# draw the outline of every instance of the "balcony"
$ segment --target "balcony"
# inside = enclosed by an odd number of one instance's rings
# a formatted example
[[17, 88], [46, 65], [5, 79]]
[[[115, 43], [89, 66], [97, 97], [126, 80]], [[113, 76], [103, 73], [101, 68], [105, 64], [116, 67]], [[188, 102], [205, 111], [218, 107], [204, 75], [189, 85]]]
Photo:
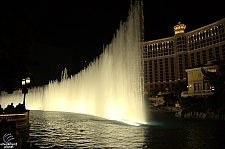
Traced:
[[0, 114], [0, 124], [4, 122], [3, 127], [6, 127], [2, 129], [8, 129], [8, 127], [12, 128], [11, 124], [12, 125], [15, 125], [16, 130], [18, 131], [21, 137], [23, 142], [26, 142], [29, 138], [29, 131], [30, 127], [29, 118], [29, 111], [25, 111], [25, 112], [18, 113], [14, 113], [4, 114], [6, 113]]
[[181, 97], [196, 96], [207, 96], [215, 94], [210, 90], [198, 90], [196, 91], [184, 91], [181, 93]]

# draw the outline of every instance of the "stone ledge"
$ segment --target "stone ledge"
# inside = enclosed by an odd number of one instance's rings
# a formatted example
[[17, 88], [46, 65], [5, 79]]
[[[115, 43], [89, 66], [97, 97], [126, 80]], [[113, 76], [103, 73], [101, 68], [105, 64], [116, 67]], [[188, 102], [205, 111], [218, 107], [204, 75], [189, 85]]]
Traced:
[[210, 119], [221, 120], [225, 120], [225, 114], [214, 114], [213, 112], [209, 113], [201, 112], [193, 112], [183, 113], [182, 111], [178, 111], [175, 113], [175, 117], [191, 118], [198, 119]]

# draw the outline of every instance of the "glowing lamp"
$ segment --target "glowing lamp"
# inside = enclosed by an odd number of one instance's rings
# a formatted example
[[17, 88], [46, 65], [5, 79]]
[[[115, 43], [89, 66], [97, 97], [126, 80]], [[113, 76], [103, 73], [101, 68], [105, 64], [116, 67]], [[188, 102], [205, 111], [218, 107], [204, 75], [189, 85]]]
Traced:
[[26, 85], [26, 79], [22, 79], [22, 85]]
[[27, 77], [26, 80], [26, 84], [30, 84], [30, 80], [31, 81], [29, 77]]
[[30, 81], [30, 77], [26, 77], [26, 79], [22, 79], [22, 83], [23, 89], [22, 87], [22, 92], [24, 95], [23, 102], [24, 107], [25, 105], [25, 97], [28, 92], [28, 88], [27, 88], [30, 83], [31, 79]]

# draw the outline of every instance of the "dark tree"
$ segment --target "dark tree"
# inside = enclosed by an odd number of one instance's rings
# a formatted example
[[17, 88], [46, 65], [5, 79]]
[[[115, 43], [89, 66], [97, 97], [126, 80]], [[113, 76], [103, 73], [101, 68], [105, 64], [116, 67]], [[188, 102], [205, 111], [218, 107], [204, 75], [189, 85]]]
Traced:
[[225, 92], [225, 60], [221, 61], [220, 62], [218, 65], [218, 70], [217, 68], [216, 72], [209, 72], [207, 71], [202, 68], [202, 72], [204, 75], [204, 80], [208, 81], [211, 86], [214, 86], [214, 91], [213, 89], [214, 95], [212, 95], [207, 98], [209, 108], [216, 109], [221, 108], [225, 109], [225, 102], [224, 98]]
[[148, 96], [153, 97], [154, 97], [160, 92], [155, 89], [150, 91], [150, 95]]
[[166, 104], [168, 105], [172, 105], [176, 103], [177, 102], [177, 98], [175, 96], [174, 98], [174, 93], [167, 93], [169, 94], [164, 94], [163, 96], [164, 98], [162, 99], [164, 99]]
[[187, 81], [178, 81], [178, 82], [175, 87], [174, 92], [175, 90], [175, 97], [180, 97], [182, 92], [185, 91], [187, 91], [187, 85], [188, 85]]
[[225, 61], [223, 60], [222, 62], [221, 60], [218, 66], [218, 70], [217, 68], [216, 72], [209, 72], [202, 68], [202, 70], [201, 68], [203, 75], [204, 73], [204, 80], [208, 81], [211, 86], [214, 86], [214, 90], [215, 88], [214, 92], [218, 93], [221, 94], [219, 93], [224, 93], [225, 87]]

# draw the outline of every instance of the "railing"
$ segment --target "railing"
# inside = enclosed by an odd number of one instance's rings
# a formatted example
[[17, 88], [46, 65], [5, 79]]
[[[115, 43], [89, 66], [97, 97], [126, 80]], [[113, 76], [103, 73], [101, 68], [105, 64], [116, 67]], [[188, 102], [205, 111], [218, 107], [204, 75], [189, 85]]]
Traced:
[[[29, 111], [27, 110], [28, 111], [17, 113], [6, 113], [0, 114], [0, 123], [4, 120], [8, 122], [13, 122], [16, 126], [16, 131], [18, 131], [22, 139], [22, 142], [26, 142], [29, 138], [29, 131], [30, 127], [29, 118]], [[5, 123], [4, 121], [3, 123]], [[7, 128], [7, 125], [6, 126]]]
[[202, 95], [210, 95], [215, 94], [210, 90], [199, 90], [195, 91], [190, 91], [192, 92], [188, 91], [184, 91], [181, 93], [181, 97], [193, 96]]
[[22, 113], [15, 113], [9, 114], [11, 113], [4, 114], [6, 113], [0, 114], [0, 121], [5, 120], [9, 122], [11, 121], [15, 121], [16, 122], [16, 126], [18, 127], [23, 125], [27, 125], [29, 122], [29, 112], [26, 112]]

